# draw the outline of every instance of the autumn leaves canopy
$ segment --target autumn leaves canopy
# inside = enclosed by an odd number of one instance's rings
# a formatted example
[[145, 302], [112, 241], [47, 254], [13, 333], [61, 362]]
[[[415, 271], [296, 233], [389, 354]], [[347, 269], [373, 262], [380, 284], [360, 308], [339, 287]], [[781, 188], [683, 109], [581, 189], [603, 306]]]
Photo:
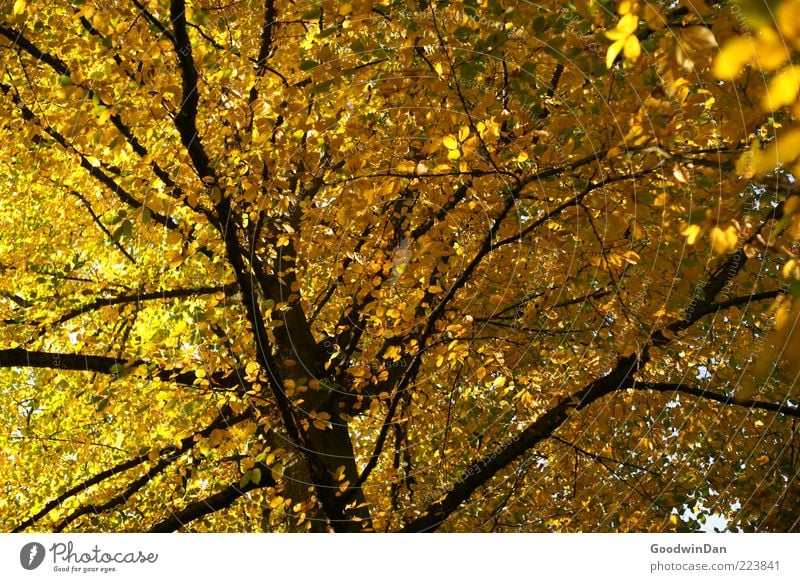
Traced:
[[798, 352], [800, 203], [796, 188], [800, 151], [798, 51], [797, 0], [772, 3], [687, 0], [676, 2], [325, 1], [300, 4], [281, 0], [93, 0], [44, 2], [0, 0], [0, 424], [0, 524], [4, 530], [107, 531], [658, 531], [699, 529], [712, 513], [733, 529], [786, 531], [799, 528]]

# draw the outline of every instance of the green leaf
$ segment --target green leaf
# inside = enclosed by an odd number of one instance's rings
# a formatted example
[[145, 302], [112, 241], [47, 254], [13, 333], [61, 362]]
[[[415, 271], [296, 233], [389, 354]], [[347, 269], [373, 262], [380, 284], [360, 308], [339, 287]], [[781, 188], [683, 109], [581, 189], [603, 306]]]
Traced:
[[312, 88], [311, 92], [315, 95], [328, 92], [334, 83], [335, 79], [331, 79], [324, 82], [319, 83]]
[[452, 33], [459, 41], [465, 42], [473, 36], [477, 32], [469, 27], [459, 27]]
[[247, 470], [242, 476], [239, 485], [240, 488], [245, 488], [251, 482], [252, 476], [252, 470]]
[[304, 20], [319, 20], [321, 13], [321, 8], [318, 4], [313, 7], [302, 14], [301, 18]]
[[362, 53], [366, 51], [366, 45], [362, 38], [357, 38], [352, 42], [350, 46], [350, 50], [354, 53], [358, 54]]

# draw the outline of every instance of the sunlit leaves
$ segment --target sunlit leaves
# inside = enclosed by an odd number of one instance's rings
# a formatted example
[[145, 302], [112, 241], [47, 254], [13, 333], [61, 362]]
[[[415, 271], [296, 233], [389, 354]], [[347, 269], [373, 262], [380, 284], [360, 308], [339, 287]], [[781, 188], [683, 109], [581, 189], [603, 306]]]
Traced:
[[736, 228], [733, 226], [727, 226], [726, 228], [714, 227], [711, 231], [709, 236], [714, 250], [717, 254], [724, 254], [732, 252], [736, 249], [738, 242], [738, 234]]
[[767, 91], [764, 96], [762, 102], [762, 107], [768, 111], [773, 111], [792, 104], [797, 100], [800, 89], [800, 66], [789, 66], [780, 70], [770, 81]]
[[701, 232], [701, 226], [694, 224], [688, 226], [681, 231], [681, 235], [686, 237], [687, 244], [694, 245], [697, 239]]
[[621, 51], [627, 60], [632, 61], [636, 61], [640, 54], [641, 50], [638, 38], [634, 34], [638, 26], [638, 18], [636, 14], [632, 12], [625, 12], [622, 16], [615, 27], [609, 30], [604, 33], [607, 39], [614, 41], [608, 49], [606, 57], [606, 68], [610, 68]]
[[[301, 530], [327, 527], [319, 497], [326, 490], [340, 500], [376, 454], [362, 499], [352, 499], [342, 511], [375, 529], [394, 530], [417, 519], [472, 467], [483, 467], [528, 426], [558, 406], [577, 407], [580, 391], [608, 375], [622, 357], [641, 364], [627, 386], [569, 414], [545, 438], [493, 474], [441, 526], [446, 529], [686, 529], [682, 509], [705, 506], [730, 515], [730, 498], [715, 494], [734, 481], [742, 499], [755, 490], [774, 500], [780, 491], [763, 489], [741, 465], [779, 454], [760, 440], [767, 419], [719, 402], [643, 389], [644, 382], [684, 382], [728, 395], [740, 374], [753, 376], [753, 344], [791, 327], [794, 307], [787, 300], [771, 311], [763, 301], [716, 310], [711, 301], [747, 296], [797, 278], [796, 239], [800, 234], [788, 173], [795, 172], [800, 149], [792, 119], [799, 91], [791, 51], [764, 32], [741, 44], [715, 4], [620, 1], [614, 17], [596, 5], [439, 3], [433, 12], [415, 5], [323, 2], [303, 8], [278, 0], [273, 26], [264, 27], [262, 5], [230, 2], [188, 6], [189, 36], [198, 73], [197, 134], [188, 150], [174, 124], [185, 93], [174, 43], [137, 5], [102, 6], [90, 0], [79, 5], [31, 3], [5, 19], [70, 70], [21, 50], [5, 51], [0, 135], [3, 350], [13, 347], [118, 360], [109, 370], [9, 368], [0, 404], [8, 438], [0, 461], [14, 500], [2, 508], [15, 523], [71, 485], [140, 453], [146, 463], [62, 504], [40, 523], [46, 529], [83, 503], [101, 503], [167, 459], [170, 465], [116, 508], [75, 522], [72, 528], [142, 529], [226, 491], [247, 490], [233, 504], [186, 525], [196, 530]], [[787, 396], [779, 381], [769, 379], [749, 396], [779, 403]], [[75, 469], [34, 488], [35, 476], [54, 464]], [[239, 424], [203, 430], [217, 415], [251, 415]], [[793, 45], [797, 27], [783, 20], [776, 27]], [[776, 188], [747, 182], [776, 170]], [[785, 440], [789, 426], [777, 417], [771, 429]], [[762, 84], [747, 75], [760, 68], [768, 73]], [[685, 326], [696, 313], [715, 315]], [[308, 464], [317, 448], [323, 464]]]

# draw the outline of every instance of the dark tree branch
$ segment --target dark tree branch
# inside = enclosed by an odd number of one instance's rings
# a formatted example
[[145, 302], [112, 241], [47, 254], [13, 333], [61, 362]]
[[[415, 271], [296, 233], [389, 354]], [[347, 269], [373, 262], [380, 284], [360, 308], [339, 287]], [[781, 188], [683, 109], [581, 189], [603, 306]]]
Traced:
[[118, 240], [115, 240], [113, 235], [101, 221], [86, 198], [81, 194], [70, 188], [68, 188], [69, 193], [78, 198], [87, 210], [94, 222], [107, 237], [112, 244], [133, 264], [137, 264], [135, 260], [121, 244]]
[[516, 234], [494, 243], [493, 249], [495, 249], [520, 240], [571, 206], [576, 206], [593, 191], [598, 188], [602, 188], [611, 183], [630, 179], [631, 180], [645, 176], [660, 168], [661, 163], [648, 169], [633, 173], [609, 178], [603, 178], [596, 182], [590, 180], [581, 192], [558, 206]]
[[[649, 345], [665, 345], [673, 341], [660, 330], [651, 336], [650, 341], [639, 353], [621, 359], [610, 373], [570, 396], [563, 399], [554, 407], [543, 414], [517, 435], [503, 443], [489, 455], [473, 463], [441, 500], [429, 506], [424, 514], [407, 525], [402, 531], [413, 532], [434, 531], [479, 487], [531, 448], [552, 435], [569, 417], [573, 411], [581, 410], [602, 397], [615, 391], [637, 386], [633, 376], [649, 361]], [[713, 303], [713, 297], [699, 305], [683, 320], [666, 327], [674, 333], [684, 330], [703, 317], [726, 308], [745, 305], [753, 301], [771, 299], [785, 292], [781, 289]], [[795, 416], [796, 408], [753, 401], [745, 401], [743, 405], [753, 408], [760, 408]], [[718, 277], [727, 276], [729, 270], [720, 270], [707, 284], [715, 284]], [[720, 400], [707, 391], [693, 390], [692, 394], [700, 396], [699, 392], [713, 400]], [[734, 400], [720, 395], [723, 403], [738, 404]], [[664, 391], [676, 385], [661, 385]], [[651, 384], [656, 390], [660, 384]], [[646, 390], [647, 383], [640, 384]], [[740, 266], [734, 271], [739, 273]]]
[[195, 520], [212, 513], [228, 508], [237, 500], [249, 492], [266, 487], [275, 487], [277, 483], [272, 478], [270, 468], [262, 463], [258, 463], [254, 466], [261, 470], [261, 478], [258, 484], [250, 482], [242, 488], [237, 484], [232, 484], [217, 493], [206, 498], [192, 503], [180, 511], [172, 513], [169, 517], [148, 529], [150, 533], [167, 533], [174, 532]]
[[40, 50], [23, 35], [21, 31], [17, 31], [9, 27], [0, 25], [0, 34], [8, 39], [13, 45], [18, 47], [23, 50], [35, 59], [45, 63], [62, 76], [70, 76], [70, 72], [65, 62], [54, 56]]
[[430, 505], [422, 516], [407, 524], [401, 531], [408, 532], [423, 532], [434, 531], [479, 487], [485, 483], [497, 473], [542, 441], [550, 437], [569, 417], [572, 412], [585, 408], [600, 398], [624, 386], [630, 376], [638, 370], [639, 364], [635, 355], [620, 359], [612, 372], [572, 395], [563, 399], [555, 406], [543, 414], [521, 432], [503, 443], [488, 455], [472, 464], [446, 494], [443, 499]]
[[90, 514], [97, 515], [128, 502], [130, 498], [171, 465], [180, 455], [170, 451], [154, 465], [146, 470], [144, 474], [132, 482], [121, 492], [105, 502], [98, 505], [91, 503], [83, 505], [65, 517], [54, 526], [53, 531], [59, 533], [72, 523], [81, 517]]
[[[269, 388], [274, 398], [289, 440], [300, 453], [308, 465], [313, 484], [324, 510], [336, 531], [356, 531], [360, 529], [360, 524], [349, 519], [345, 516], [343, 502], [334, 496], [338, 489], [326, 465], [319, 453], [317, 447], [313, 446], [306, 432], [295, 417], [293, 404], [284, 391], [283, 383], [278, 364], [270, 346], [265, 320], [257, 302], [257, 294], [251, 271], [245, 264], [243, 257], [244, 253], [235, 228], [226, 228], [222, 233], [226, 247], [227, 256], [233, 270], [242, 293], [242, 299], [254, 336], [254, 344], [257, 360], [267, 375]], [[228, 197], [223, 195], [216, 207], [221, 224], [230, 225], [237, 224]]]
[[[27, 350], [20, 348], [0, 350], [0, 368], [39, 368], [78, 371], [105, 374], [121, 377], [128, 371], [142, 365], [149, 366], [148, 362], [141, 360], [125, 360], [112, 357], [92, 355], [72, 354]], [[150, 376], [166, 382], [190, 386], [198, 379], [194, 371], [183, 372], [176, 370], [162, 370], [156, 372]], [[209, 378], [213, 385], [221, 387], [232, 387], [238, 385], [239, 381], [232, 375], [224, 376], [220, 373], [216, 373]]]
[[[714, 296], [710, 297], [711, 301], [705, 300], [697, 303], [693, 302], [685, 311], [684, 318], [669, 325], [664, 330], [659, 330], [652, 334], [650, 340], [653, 346], [659, 346], [664, 345], [672, 341], [669, 336], [683, 332], [706, 315], [711, 315], [728, 308], [746, 306], [751, 303], [776, 298], [787, 293], [787, 289], [781, 288], [768, 291], [733, 298], [718, 302], [713, 302]], [[717, 294], [730, 282], [728, 269], [721, 269], [712, 281]], [[717, 284], [718, 279], [724, 279], [724, 284]], [[742, 266], [737, 266], [734, 273], [738, 273]], [[742, 254], [746, 258], [746, 255]]]
[[[146, 208], [149, 212], [152, 220], [175, 232], [180, 232], [180, 226], [171, 218], [155, 211], [138, 200], [123, 188], [110, 176], [102, 171], [101, 167], [97, 167], [89, 161], [86, 155], [74, 148], [63, 135], [51, 127], [38, 121], [34, 113], [24, 104], [12, 86], [0, 82], [0, 89], [6, 96], [10, 96], [11, 100], [20, 110], [25, 121], [30, 121], [42, 125], [43, 131], [52, 138], [68, 152], [74, 152], [79, 158], [81, 167], [91, 176], [113, 193], [121, 201], [136, 210]], [[199, 253], [210, 259], [215, 256], [206, 246], [198, 248]], [[222, 228], [213, 215], [209, 220], [216, 228]]]
[[264, 13], [261, 34], [261, 42], [257, 59], [256, 64], [258, 76], [262, 76], [266, 66], [267, 60], [273, 52], [273, 44], [274, 40], [273, 35], [274, 27], [276, 23], [277, 13], [276, 4], [275, 0], [265, 0], [264, 5]]
[[[523, 185], [519, 184], [508, 193], [504, 206], [486, 235], [480, 248], [458, 278], [448, 290], [429, 316], [425, 326], [418, 335], [420, 349], [395, 385], [389, 410], [377, 438], [373, 452], [355, 483], [349, 487], [345, 494], [348, 498], [354, 495], [364, 482], [375, 467], [381, 454], [392, 423], [393, 416], [407, 386], [416, 376], [421, 365], [423, 352], [435, 328], [435, 324], [444, 313], [449, 303], [460, 289], [465, 285], [485, 256], [491, 252], [497, 232], [515, 203], [515, 197]], [[395, 375], [390, 374], [389, 381], [396, 380]], [[426, 296], [427, 301], [431, 299]]]
[[[72, 77], [69, 67], [59, 58], [42, 51], [26, 38], [21, 31], [16, 31], [10, 28], [0, 26], [0, 33], [10, 40], [18, 47], [37, 60], [48, 64], [54, 71], [63, 76]], [[119, 113], [112, 113], [109, 118], [114, 126], [130, 145], [134, 152], [145, 160], [148, 156], [148, 151], [133, 133], [130, 127], [124, 123]], [[177, 199], [183, 199], [183, 193], [181, 189], [169, 175], [155, 160], [151, 160], [150, 165], [156, 175], [172, 192], [172, 196]], [[97, 100], [99, 105], [108, 108], [113, 108], [112, 104], [106, 102], [91, 88], [78, 85], [86, 90], [88, 99]], [[204, 215], [213, 224], [215, 219], [209, 211], [201, 206], [192, 206], [184, 199], [185, 204], [194, 211]], [[81, 21], [83, 27], [92, 34], [102, 37], [99, 32], [82, 16]], [[122, 59], [115, 54], [117, 64], [122, 65]]]
[[[118, 464], [76, 485], [50, 501], [40, 510], [14, 528], [11, 533], [18, 533], [33, 525], [55, 508], [68, 499], [77, 495], [91, 487], [119, 474], [148, 461], [150, 457], [149, 453], [134, 457]], [[215, 419], [202, 430], [182, 440], [179, 448], [172, 445], [162, 448], [159, 452], [159, 456], [167, 456], [173, 458], [189, 450], [195, 445], [197, 436], [205, 438], [209, 437], [213, 430], [230, 427], [240, 423], [249, 418], [252, 411], [247, 411], [234, 416], [228, 407], [224, 406]]]
[[159, 20], [150, 12], [147, 9], [139, 0], [132, 0], [133, 3], [151, 25], [158, 29], [162, 35], [174, 43], [175, 43], [175, 38], [166, 25]]
[[747, 398], [747, 399], [738, 398], [733, 395], [727, 395], [681, 383], [643, 382], [632, 382], [627, 388], [634, 390], [643, 390], [674, 394], [681, 393], [721, 403], [727, 406], [737, 406], [752, 409], [763, 410], [797, 418], [800, 418], [800, 408], [784, 403], [780, 404]]
[[171, 0], [170, 13], [174, 35], [171, 39], [176, 52], [182, 79], [182, 101], [174, 120], [184, 146], [187, 150], [192, 161], [195, 169], [201, 179], [211, 178], [213, 182], [215, 177], [207, 155], [201, 141], [196, 122], [199, 102], [198, 81], [199, 77], [192, 54], [191, 40], [188, 35], [184, 0]]
[[192, 297], [222, 292], [228, 297], [235, 295], [238, 291], [238, 285], [233, 284], [161, 291], [146, 293], [139, 293], [106, 298], [99, 298], [87, 304], [69, 311], [50, 324], [51, 326], [59, 325], [79, 316], [103, 307], [132, 303], [140, 304], [142, 302], [148, 301]]
[[[135, 209], [139, 209], [144, 207], [143, 203], [136, 199], [128, 192], [118, 184], [112, 178], [90, 162], [85, 155], [75, 149], [62, 134], [46, 124], [42, 123], [43, 131], [52, 138], [67, 151], [73, 151], [80, 159], [80, 165], [91, 176], [97, 180], [116, 195], [124, 203]], [[20, 110], [25, 121], [35, 121], [36, 117], [32, 110], [23, 103], [11, 85], [0, 83], [0, 89], [6, 96], [10, 96], [11, 100]], [[176, 230], [178, 226], [172, 219], [154, 211], [148, 208], [154, 221], [172, 230]]]

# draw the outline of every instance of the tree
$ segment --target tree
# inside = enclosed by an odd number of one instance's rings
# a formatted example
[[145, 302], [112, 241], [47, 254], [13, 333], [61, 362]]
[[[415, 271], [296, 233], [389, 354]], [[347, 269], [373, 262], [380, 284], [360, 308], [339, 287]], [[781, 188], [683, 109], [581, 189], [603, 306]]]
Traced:
[[[710, 514], [720, 516], [732, 530], [797, 530], [800, 457], [797, 329], [800, 219], [794, 164], [800, 155], [797, 54], [800, 36], [792, 18], [765, 20], [766, 8], [723, 1], [534, 3], [373, 1], [297, 3], [280, 0], [2, 0], [0, 32], [2, 331], [0, 398], [2, 434], [0, 514], [4, 530], [157, 531], [686, 531], [700, 528]], [[796, 0], [785, 0], [771, 9], [796, 10]]]

